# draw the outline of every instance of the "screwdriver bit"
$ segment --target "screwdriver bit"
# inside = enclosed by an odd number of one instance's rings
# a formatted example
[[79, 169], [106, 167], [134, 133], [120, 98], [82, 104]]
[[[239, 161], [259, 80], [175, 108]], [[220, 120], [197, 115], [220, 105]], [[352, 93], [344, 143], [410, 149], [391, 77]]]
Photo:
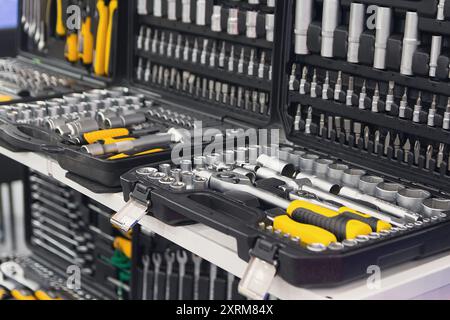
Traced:
[[406, 118], [406, 110], [408, 106], [408, 89], [405, 87], [404, 93], [400, 102], [399, 111], [399, 118], [403, 119]]
[[421, 93], [420, 91], [416, 102], [416, 103], [414, 107], [413, 116], [413, 122], [418, 123], [420, 123], [420, 115], [422, 111], [422, 102]]
[[374, 94], [372, 98], [372, 107], [371, 111], [374, 113], [379, 113], [378, 104], [380, 100], [379, 84], [377, 82], [376, 84]]
[[294, 91], [295, 90], [294, 85], [296, 81], [296, 71], [297, 65], [293, 63], [290, 76], [289, 81], [289, 89], [290, 91]]
[[437, 168], [439, 168], [440, 169], [442, 165], [444, 160], [445, 144], [441, 143], [439, 147], [439, 149], [436, 164]]
[[360, 110], [362, 110], [366, 109], [365, 104], [365, 100], [367, 96], [366, 81], [367, 80], [364, 80], [359, 97], [359, 106], [358, 106]]
[[322, 89], [322, 99], [324, 100], [328, 100], [328, 91], [330, 87], [329, 73], [330, 72], [326, 71], [326, 74]]
[[354, 85], [354, 80], [353, 76], [350, 76], [349, 79], [348, 84], [348, 88], [346, 94], [346, 105], [348, 106], [352, 106], [353, 104], [352, 99], [353, 101]]
[[342, 91], [342, 72], [340, 71], [339, 70], [335, 86], [334, 93], [334, 100], [339, 101], [340, 95]]
[[434, 127], [435, 125], [435, 120], [437, 103], [437, 99], [436, 95], [433, 95], [432, 103], [431, 104], [428, 114], [427, 125], [431, 127]]
[[299, 93], [303, 95], [306, 94], [306, 89], [305, 89], [307, 81], [308, 71], [308, 69], [305, 65], [302, 70], [302, 76], [300, 82], [300, 84]]
[[409, 138], [408, 140], [407, 138], [406, 142], [403, 147], [404, 155], [404, 162], [407, 163], [408, 163], [408, 159], [410, 151], [411, 151], [411, 146]]
[[386, 97], [386, 102], [385, 109], [388, 113], [389, 112], [392, 110], [392, 106], [394, 102], [394, 93], [395, 83], [394, 81], [390, 81], [389, 84], [388, 93]]
[[315, 68], [313, 71], [313, 76], [311, 84], [310, 92], [310, 96], [313, 98], [317, 98], [317, 84], [318, 86], [317, 79], [317, 71]]
[[446, 107], [446, 111], [444, 112], [443, 123], [443, 129], [446, 130], [450, 130], [450, 98], [448, 98], [448, 102]]

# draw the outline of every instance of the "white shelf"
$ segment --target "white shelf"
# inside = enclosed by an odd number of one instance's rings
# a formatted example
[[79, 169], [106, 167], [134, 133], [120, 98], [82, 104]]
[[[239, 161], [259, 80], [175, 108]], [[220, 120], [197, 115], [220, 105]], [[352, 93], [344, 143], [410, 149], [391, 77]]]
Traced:
[[[422, 296], [429, 297], [439, 290], [441, 296], [450, 297], [450, 254], [442, 254], [427, 259], [407, 263], [381, 272], [381, 286], [376, 289], [370, 289], [367, 285], [365, 279], [353, 282], [344, 286], [332, 288], [310, 289], [298, 288], [288, 284], [278, 276], [274, 281], [270, 290], [271, 294], [281, 299], [401, 299], [411, 299]], [[146, 216], [141, 220], [141, 224], [144, 229], [154, 232], [171, 241], [213, 263], [238, 277], [242, 276], [248, 264], [237, 256], [237, 247], [235, 239], [201, 224], [182, 227], [171, 227], [150, 216]], [[40, 154], [32, 153], [14, 153], [0, 146], [0, 153], [28, 167], [45, 175], [52, 177], [98, 202], [116, 211], [125, 204], [121, 193], [109, 194], [96, 194], [66, 177], [67, 172], [63, 169], [52, 159]]]

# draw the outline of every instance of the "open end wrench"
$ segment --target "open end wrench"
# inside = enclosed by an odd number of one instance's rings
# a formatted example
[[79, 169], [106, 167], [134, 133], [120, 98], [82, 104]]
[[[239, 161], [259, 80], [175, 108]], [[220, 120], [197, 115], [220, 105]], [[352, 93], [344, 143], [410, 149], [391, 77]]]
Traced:
[[192, 254], [192, 260], [194, 264], [194, 300], [199, 300], [199, 287], [201, 268], [202, 258], [194, 254]]
[[147, 300], [148, 286], [148, 275], [150, 264], [150, 257], [147, 255], [143, 255], [142, 258], [143, 270], [143, 274], [142, 293], [142, 300]]
[[173, 268], [173, 264], [175, 261], [175, 253], [171, 252], [167, 249], [165, 253], [166, 267], [166, 271], [165, 300], [170, 300], [171, 279]]
[[154, 267], [154, 281], [153, 296], [153, 300], [158, 300], [159, 280], [160, 269], [162, 261], [162, 257], [160, 253], [154, 253], [152, 256], [152, 260]]
[[184, 286], [183, 287], [185, 274], [185, 269], [188, 258], [186, 251], [182, 250], [183, 251], [177, 251], [176, 255], [177, 261], [179, 265], [178, 289], [178, 300], [183, 300]]

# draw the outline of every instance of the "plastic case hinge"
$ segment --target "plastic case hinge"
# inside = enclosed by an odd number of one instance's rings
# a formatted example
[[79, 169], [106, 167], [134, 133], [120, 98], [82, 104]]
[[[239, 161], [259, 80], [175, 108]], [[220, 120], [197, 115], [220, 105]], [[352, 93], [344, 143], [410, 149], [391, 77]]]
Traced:
[[114, 215], [110, 220], [113, 225], [116, 226], [125, 232], [130, 231], [147, 213], [151, 205], [150, 198], [151, 193], [151, 189], [143, 185], [138, 183], [135, 187], [133, 191], [130, 195], [130, 199], [125, 206]]
[[254, 247], [250, 252], [251, 258], [244, 274], [239, 284], [238, 288], [240, 293], [250, 299], [257, 300], [263, 300], [268, 298], [268, 293], [274, 278], [275, 278], [277, 271], [277, 260], [278, 246], [262, 239], [258, 239]]

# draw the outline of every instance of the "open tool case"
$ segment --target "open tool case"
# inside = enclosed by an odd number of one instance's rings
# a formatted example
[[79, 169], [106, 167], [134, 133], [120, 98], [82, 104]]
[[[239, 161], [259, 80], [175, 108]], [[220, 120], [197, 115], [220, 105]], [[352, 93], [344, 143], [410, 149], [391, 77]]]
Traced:
[[[393, 61], [401, 50], [403, 30], [395, 28], [389, 40], [386, 61], [388, 65], [385, 70], [373, 69], [369, 56], [373, 57], [374, 31], [362, 32], [359, 55], [361, 62], [353, 65], [346, 61], [348, 31], [349, 1], [341, 1], [342, 20], [334, 32], [334, 58], [325, 58], [320, 55], [322, 1], [314, 1], [313, 18], [306, 31], [309, 55], [296, 55], [294, 51], [295, 0], [277, 2], [278, 21], [283, 21], [284, 25], [283, 55], [277, 94], [280, 100], [278, 111], [286, 134], [288, 147], [361, 170], [390, 182], [403, 184], [408, 187], [428, 190], [432, 197], [449, 199], [450, 193], [449, 173], [445, 154], [438, 169], [436, 152], [441, 143], [450, 143], [449, 131], [439, 128], [439, 118], [443, 114], [442, 106], [447, 104], [448, 79], [428, 78], [428, 70], [414, 70], [414, 77], [399, 74], [400, 61]], [[450, 249], [450, 241], [447, 235], [450, 230], [448, 213], [425, 218], [417, 223], [407, 223], [402, 227], [361, 240], [355, 246], [343, 246], [336, 250], [308, 248], [266, 227], [266, 215], [277, 214], [278, 209], [264, 207], [250, 196], [227, 195], [216, 191], [176, 191], [151, 179], [145, 179], [134, 170], [121, 177], [125, 200], [138, 203], [148, 208], [148, 213], [169, 224], [176, 225], [196, 222], [205, 224], [236, 239], [239, 257], [251, 262], [244, 277], [243, 288], [252, 291], [251, 287], [245, 285], [251, 282], [253, 272], [260, 275], [264, 268], [253, 263], [256, 258], [276, 267], [276, 274], [292, 285], [310, 287], [326, 287], [339, 285], [366, 276], [368, 266], [375, 265], [383, 269], [405, 262], [422, 258]], [[445, 24], [432, 20], [438, 12], [426, 1], [364, 1], [357, 1], [366, 5], [379, 5], [393, 8], [396, 17], [404, 17], [407, 10], [417, 11], [419, 15], [419, 28], [423, 43], [414, 55], [414, 64], [419, 69], [423, 68], [422, 61], [430, 34], [446, 34]], [[377, 105], [378, 112], [358, 108], [358, 96], [352, 98], [354, 106], [346, 106], [345, 94], [333, 99], [333, 90], [327, 90], [328, 99], [323, 101], [321, 88], [317, 98], [311, 98], [309, 92], [314, 68], [320, 85], [324, 82], [326, 70], [329, 74], [330, 88], [334, 88], [339, 69], [342, 73], [342, 92], [346, 92], [349, 74], [355, 78], [355, 94], [362, 85], [361, 77], [366, 79], [367, 92], [373, 92], [377, 82], [381, 96]], [[406, 111], [405, 119], [398, 119], [398, 105], [406, 85], [411, 99], [415, 101], [421, 91], [424, 106], [431, 105], [433, 93], [438, 99], [435, 126], [428, 126], [421, 111], [419, 124], [406, 119], [413, 116], [413, 110]], [[332, 125], [330, 132], [320, 125], [321, 114], [342, 120], [349, 119], [371, 129], [366, 142], [362, 133], [358, 136]], [[390, 112], [383, 112], [389, 81], [395, 81], [395, 97]], [[402, 146], [408, 138], [413, 145], [415, 140], [420, 140], [422, 148], [416, 157], [410, 150], [406, 156]], [[383, 143], [389, 130], [392, 136], [391, 144], [398, 134], [402, 142], [401, 147], [387, 146], [385, 152]], [[284, 183], [268, 178], [268, 182], [259, 186], [264, 190]], [[426, 160], [423, 147], [431, 144], [435, 152]], [[305, 66], [309, 69], [306, 82], [301, 83], [302, 71]], [[268, 274], [267, 290], [274, 275]], [[371, 99], [364, 99], [365, 104], [372, 105]], [[257, 296], [263, 297], [264, 292], [255, 291]], [[445, 54], [440, 56], [438, 62], [446, 59]], [[300, 94], [300, 86], [308, 92]], [[297, 65], [293, 75], [291, 67]]]
[[[175, 109], [179, 114], [201, 119], [209, 118], [205, 125], [221, 129], [236, 127], [266, 127], [276, 114], [272, 113], [273, 107], [278, 100], [275, 94], [274, 81], [269, 80], [277, 76], [272, 70], [276, 70], [280, 53], [272, 50], [273, 46], [281, 45], [280, 26], [271, 25], [272, 20], [267, 18], [270, 29], [275, 27], [274, 42], [266, 40], [270, 35], [266, 36], [266, 13], [272, 17], [276, 8], [263, 5], [252, 5], [227, 1], [219, 2], [223, 7], [220, 22], [221, 32], [211, 32], [212, 1], [208, 1], [205, 10], [205, 25], [196, 25], [196, 9], [194, 0], [191, 9], [191, 23], [184, 23], [178, 15], [181, 11], [181, 2], [176, 0], [177, 10], [176, 21], [168, 20], [168, 8], [163, 0], [161, 17], [153, 16], [153, 2], [147, 2], [147, 14], [138, 14], [137, 1], [127, 1], [129, 25], [128, 34], [122, 31], [118, 42], [128, 44], [120, 47], [119, 51], [128, 45], [128, 60], [120, 59], [127, 70], [128, 77], [120, 83], [129, 88], [132, 94], [141, 94], [160, 105]], [[111, 161], [97, 158], [83, 153], [78, 149], [60, 144], [48, 148], [45, 140], [35, 141], [37, 146], [43, 145], [58, 161], [62, 167], [70, 172], [71, 178], [97, 192], [107, 192], [117, 188], [120, 184], [120, 175], [135, 167], [150, 163], [156, 163], [169, 159], [171, 150], [155, 154]], [[245, 26], [245, 10], [256, 9], [261, 10], [255, 21], [255, 38], [248, 38], [243, 31]], [[182, 36], [184, 46], [179, 59], [165, 57], [163, 53], [168, 52], [169, 33], [175, 38], [171, 46], [175, 47], [178, 35]], [[236, 7], [242, 9], [236, 21], [237, 31], [240, 35], [232, 36], [227, 33], [227, 20], [230, 8]], [[177, 72], [180, 78], [176, 84], [163, 77], [171, 72]], [[167, 126], [179, 126], [172, 123], [175, 119], [163, 115], [164, 119], [158, 118], [158, 122], [165, 121]], [[200, 52], [203, 48], [208, 64], [201, 64]], [[194, 41], [196, 36], [199, 47], [195, 56]], [[248, 70], [248, 63], [250, 59], [254, 62], [252, 71]], [[210, 58], [214, 41], [215, 57]], [[242, 54], [243, 65], [238, 67], [238, 61]], [[232, 103], [228, 103], [232, 93], [236, 100]], [[20, 146], [23, 142], [22, 136], [15, 143]], [[229, 59], [231, 50], [234, 50], [234, 60]], [[212, 60], [216, 67], [208, 67]], [[208, 45], [203, 47], [203, 42], [208, 39]], [[219, 53], [222, 49], [223, 58], [219, 59]], [[205, 81], [205, 84], [197, 82], [192, 83], [193, 79], [197, 81]], [[150, 72], [146, 72], [147, 65], [151, 67]], [[239, 97], [238, 86], [242, 90]], [[179, 81], [184, 81], [184, 88]]]
[[[131, 257], [132, 245], [131, 234], [124, 234], [113, 228], [108, 220], [111, 213], [109, 209], [51, 178], [32, 171], [27, 171], [24, 175], [25, 217], [25, 237], [28, 249], [33, 253], [27, 260], [32, 269], [35, 262], [45, 266], [53, 272], [52, 277], [44, 280], [48, 283], [56, 282], [58, 290], [70, 289], [62, 292], [71, 299], [128, 299], [130, 295], [131, 269]], [[74, 285], [81, 284], [81, 288]]]

